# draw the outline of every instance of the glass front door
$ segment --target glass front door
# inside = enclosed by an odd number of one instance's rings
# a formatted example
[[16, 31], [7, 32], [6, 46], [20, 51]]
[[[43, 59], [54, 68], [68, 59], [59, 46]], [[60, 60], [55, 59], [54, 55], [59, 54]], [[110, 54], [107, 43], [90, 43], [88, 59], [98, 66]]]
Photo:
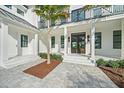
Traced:
[[71, 53], [85, 53], [85, 33], [72, 33], [71, 36]]

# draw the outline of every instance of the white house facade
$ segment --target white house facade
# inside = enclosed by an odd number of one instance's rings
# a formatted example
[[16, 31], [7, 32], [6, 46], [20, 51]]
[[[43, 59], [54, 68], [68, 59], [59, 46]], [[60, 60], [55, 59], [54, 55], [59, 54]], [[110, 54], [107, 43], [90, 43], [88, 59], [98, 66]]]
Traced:
[[[58, 20], [55, 22], [51, 22], [51, 42], [50, 40], [51, 46], [51, 53], [58, 53], [64, 55], [65, 59], [69, 55], [73, 55], [77, 56], [81, 55], [79, 58], [86, 56], [91, 60], [95, 60], [96, 56], [103, 57], [122, 59], [124, 59], [124, 5], [112, 5], [111, 7], [107, 8], [104, 9], [99, 7], [89, 10], [86, 11], [81, 8], [84, 6], [70, 6], [69, 13], [70, 11], [70, 16], [68, 19], [64, 19]], [[47, 30], [46, 26], [47, 26], [45, 21], [37, 16], [32, 12], [33, 6], [0, 6], [0, 65], [2, 66], [6, 66], [6, 64], [12, 64], [14, 58], [16, 61], [16, 58], [20, 57], [25, 58], [23, 57], [30, 58], [27, 60], [36, 60], [40, 57], [38, 57], [38, 53], [43, 52], [47, 52], [47, 42], [46, 44], [47, 36]], [[70, 58], [76, 61], [75, 57], [73, 56], [75, 58]], [[20, 63], [24, 63], [25, 59], [24, 61]], [[21, 62], [16, 62], [19, 63]]]
[[18, 6], [6, 5], [4, 6], [0, 6], [0, 65], [5, 67], [8, 66], [13, 66], [17, 64], [21, 64], [33, 60], [31, 59], [37, 60], [36, 57], [38, 53], [38, 32], [39, 32], [36, 26], [38, 25], [36, 23], [37, 17], [34, 12], [33, 14], [31, 7], [29, 10], [28, 7], [22, 6]]

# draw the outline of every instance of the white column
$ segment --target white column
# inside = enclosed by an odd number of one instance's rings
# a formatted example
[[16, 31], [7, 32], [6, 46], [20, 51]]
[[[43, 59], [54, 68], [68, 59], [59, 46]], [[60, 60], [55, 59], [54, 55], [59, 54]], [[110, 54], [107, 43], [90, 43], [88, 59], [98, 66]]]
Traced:
[[4, 62], [5, 64], [8, 60], [8, 51], [7, 51], [9, 46], [8, 45], [8, 41], [7, 43], [8, 39], [8, 25], [1, 23], [0, 24], [0, 41], [1, 39], [0, 44], [1, 42], [0, 46], [1, 44], [0, 49], [0, 65], [4, 66]]
[[121, 58], [124, 59], [124, 19], [122, 19], [121, 22], [121, 30], [122, 32], [121, 37], [122, 35], [121, 42]]
[[34, 55], [38, 55], [38, 34], [35, 34], [34, 45]]
[[95, 30], [95, 24], [94, 20], [92, 20], [91, 25], [91, 60], [95, 61], [95, 32], [96, 28]]
[[64, 55], [67, 55], [68, 51], [68, 38], [67, 27], [64, 27]]

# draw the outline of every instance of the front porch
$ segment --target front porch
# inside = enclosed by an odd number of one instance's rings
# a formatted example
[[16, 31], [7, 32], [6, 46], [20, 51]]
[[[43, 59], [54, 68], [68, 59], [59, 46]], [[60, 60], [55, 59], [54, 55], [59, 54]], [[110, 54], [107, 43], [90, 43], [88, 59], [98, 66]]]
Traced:
[[[124, 19], [117, 18], [113, 19], [107, 19], [107, 20], [103, 18], [104, 19], [98, 19], [98, 20], [95, 24], [95, 26], [91, 26], [91, 21], [84, 21], [79, 23], [75, 23], [67, 24], [57, 27], [55, 27], [56, 29], [53, 28], [53, 30], [51, 33], [51, 37], [54, 36], [55, 38], [55, 47], [52, 47], [51, 49], [51, 53], [63, 53], [64, 55], [64, 56], [73, 54], [77, 54], [84, 55], [88, 56], [89, 59], [94, 60], [99, 58], [114, 59], [123, 59], [124, 53], [124, 44], [123, 40], [124, 36]], [[121, 32], [120, 37], [121, 37], [120, 42], [120, 44], [115, 47], [113, 42], [115, 41], [113, 39], [114, 35], [114, 31], [119, 31]], [[64, 36], [64, 43], [61, 42], [61, 36]], [[95, 42], [96, 43], [95, 39], [97, 38], [100, 39], [100, 41], [99, 39], [96, 46]], [[74, 51], [74, 47], [76, 46], [75, 42], [78, 45]], [[79, 44], [82, 43], [81, 47], [79, 47]], [[77, 42], [76, 40], [74, 41], [75, 38], [77, 38]], [[62, 46], [63, 43], [64, 45], [64, 47], [60, 47]], [[73, 47], [73, 41], [75, 45]], [[94, 34], [98, 33], [97, 36]], [[75, 35], [78, 34], [77, 36]], [[80, 39], [81, 36], [81, 41]]]

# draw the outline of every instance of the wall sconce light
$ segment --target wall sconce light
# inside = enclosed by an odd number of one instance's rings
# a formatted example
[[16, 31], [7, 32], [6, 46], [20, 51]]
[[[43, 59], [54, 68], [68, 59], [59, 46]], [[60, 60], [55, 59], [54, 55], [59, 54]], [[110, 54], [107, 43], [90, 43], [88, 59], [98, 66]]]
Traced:
[[70, 42], [70, 37], [68, 37], [68, 42]]
[[91, 41], [90, 40], [90, 35], [87, 35], [87, 42]]

